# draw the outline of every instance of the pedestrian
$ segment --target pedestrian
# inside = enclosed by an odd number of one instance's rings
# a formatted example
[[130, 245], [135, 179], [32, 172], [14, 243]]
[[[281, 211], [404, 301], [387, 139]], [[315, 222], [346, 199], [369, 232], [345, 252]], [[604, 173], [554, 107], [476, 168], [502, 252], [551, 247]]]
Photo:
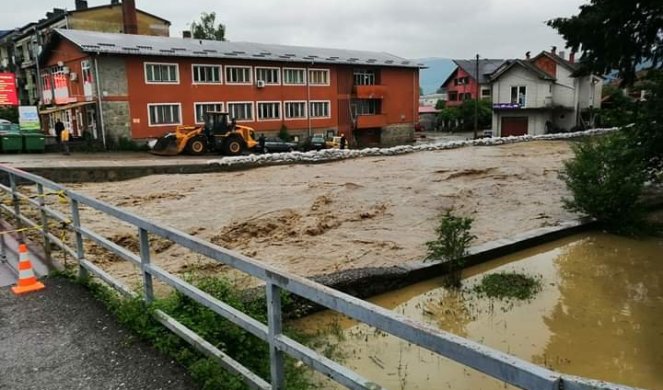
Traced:
[[60, 142], [62, 146], [62, 150], [64, 155], [70, 155], [69, 148], [70, 133], [68, 129], [64, 127], [60, 134]]
[[260, 149], [263, 154], [265, 153], [265, 142], [266, 140], [264, 134], [261, 134], [258, 140]]
[[56, 142], [59, 144], [61, 141], [61, 135], [64, 129], [65, 129], [64, 125], [60, 119], [57, 119], [56, 123], [55, 124], [55, 128]]
[[342, 150], [346, 148], [346, 139], [344, 134], [341, 135], [340, 144], [340, 149]]

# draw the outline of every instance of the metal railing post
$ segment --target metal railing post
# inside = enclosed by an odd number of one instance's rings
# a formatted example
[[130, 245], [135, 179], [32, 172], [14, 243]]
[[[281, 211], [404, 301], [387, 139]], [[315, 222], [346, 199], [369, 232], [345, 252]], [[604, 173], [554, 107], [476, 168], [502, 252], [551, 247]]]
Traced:
[[50, 265], [52, 260], [51, 255], [50, 241], [48, 237], [48, 215], [44, 208], [45, 204], [44, 193], [43, 185], [38, 183], [37, 184], [38, 202], [40, 207], [41, 221], [41, 230], [43, 241], [45, 259]]
[[76, 247], [77, 261], [79, 265], [79, 278], [83, 279], [87, 279], [89, 276], [88, 271], [82, 266], [81, 262], [84, 258], [84, 251], [83, 238], [80, 229], [79, 202], [74, 199], [70, 200], [71, 205], [72, 223], [74, 230], [76, 243]]
[[12, 199], [13, 206], [14, 210], [14, 214], [16, 222], [16, 229], [19, 230], [18, 234], [20, 242], [25, 242], [25, 236], [23, 231], [21, 231], [23, 225], [22, 221], [20, 217], [21, 214], [20, 209], [20, 200], [17, 194], [17, 190], [16, 179], [12, 173], [8, 173], [9, 177]]
[[276, 346], [275, 337], [281, 335], [282, 331], [282, 314], [281, 305], [280, 288], [272, 283], [267, 282], [266, 287], [266, 293], [268, 317], [268, 334], [269, 340], [270, 362], [271, 381], [272, 389], [277, 390], [281, 390], [285, 389], [284, 355]]
[[153, 282], [151, 273], [149, 272], [150, 258], [150, 248], [148, 232], [145, 229], [139, 228], [140, 257], [141, 259], [141, 271], [143, 278], [144, 296], [145, 300], [148, 304], [152, 302], [154, 298], [153, 291]]

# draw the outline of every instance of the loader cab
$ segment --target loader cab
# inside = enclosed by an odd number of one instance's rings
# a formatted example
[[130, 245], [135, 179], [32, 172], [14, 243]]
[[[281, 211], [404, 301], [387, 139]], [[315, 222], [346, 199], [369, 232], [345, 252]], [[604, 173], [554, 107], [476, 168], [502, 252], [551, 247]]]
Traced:
[[229, 114], [224, 112], [206, 112], [205, 115], [205, 133], [209, 136], [219, 135], [223, 135], [228, 132], [233, 130], [233, 124], [230, 120]]

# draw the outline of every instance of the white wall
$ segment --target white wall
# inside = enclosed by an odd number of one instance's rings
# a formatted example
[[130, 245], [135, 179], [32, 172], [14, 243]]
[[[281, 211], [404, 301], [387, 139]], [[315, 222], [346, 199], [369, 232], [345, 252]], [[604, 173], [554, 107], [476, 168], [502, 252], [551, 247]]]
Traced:
[[564, 67], [557, 64], [556, 79], [557, 79], [553, 87], [553, 95], [552, 102], [553, 106], [560, 106], [572, 108], [576, 106], [576, 95], [577, 80], [571, 76], [571, 71]]
[[498, 79], [493, 85], [492, 98], [493, 103], [510, 103], [511, 99], [511, 87], [516, 86], [526, 86], [527, 90], [526, 103], [526, 108], [546, 107], [549, 102], [551, 97], [550, 86], [550, 82], [540, 79], [535, 75], [519, 66], [515, 65]]

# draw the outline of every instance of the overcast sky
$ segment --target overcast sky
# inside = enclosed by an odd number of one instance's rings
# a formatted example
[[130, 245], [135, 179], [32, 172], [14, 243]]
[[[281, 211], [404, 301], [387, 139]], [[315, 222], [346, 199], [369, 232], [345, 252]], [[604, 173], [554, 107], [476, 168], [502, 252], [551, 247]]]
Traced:
[[[226, 38], [230, 40], [384, 51], [407, 58], [441, 57], [452, 58], [469, 58], [478, 53], [485, 58], [508, 58], [523, 57], [526, 51], [538, 52], [556, 45], [561, 48], [565, 42], [543, 22], [552, 17], [576, 15], [579, 6], [588, 0], [359, 0], [169, 0], [136, 0], [137, 7], [171, 21], [171, 36], [181, 36], [181, 32], [203, 12], [215, 11], [219, 20], [227, 26]], [[44, 16], [45, 12], [54, 7], [74, 9], [75, 0], [3, 0], [3, 11], [0, 15], [0, 30], [19, 26]], [[108, 4], [111, 0], [88, 0], [89, 6]]]

